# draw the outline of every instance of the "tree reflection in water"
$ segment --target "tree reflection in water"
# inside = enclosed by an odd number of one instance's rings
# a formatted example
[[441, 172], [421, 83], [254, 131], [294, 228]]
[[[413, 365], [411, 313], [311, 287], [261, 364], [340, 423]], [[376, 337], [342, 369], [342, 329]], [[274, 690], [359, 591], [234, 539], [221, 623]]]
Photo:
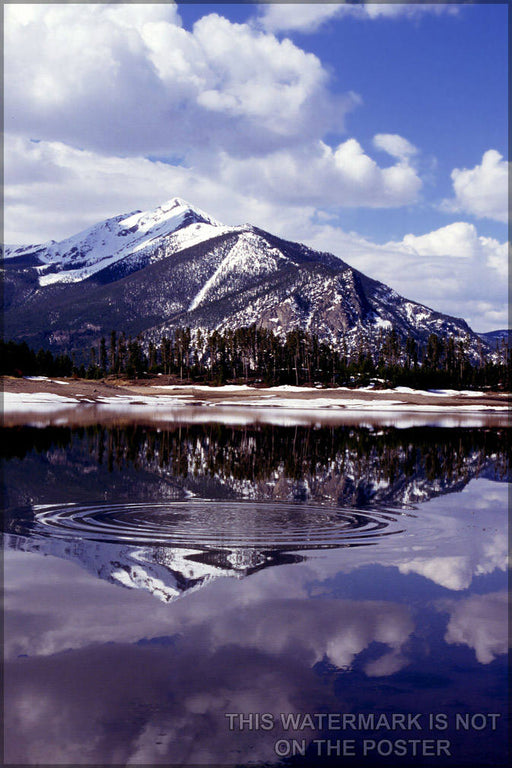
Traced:
[[[118, 427], [91, 426], [84, 428], [51, 427], [44, 429], [27, 427], [4, 429], [2, 437], [2, 458], [6, 460], [6, 472], [16, 476], [17, 483], [9, 483], [8, 504], [21, 504], [32, 498], [48, 501], [63, 501], [67, 491], [74, 498], [104, 497], [108, 500], [178, 498], [190, 493], [206, 498], [246, 498], [321, 502], [334, 505], [410, 504], [460, 489], [472, 478], [482, 476], [494, 479], [507, 479], [510, 468], [510, 443], [507, 429], [413, 427], [407, 429], [342, 426], [326, 427], [257, 425], [240, 427], [207, 424], [169, 427], [163, 430], [138, 426]], [[16, 465], [16, 459], [24, 459], [23, 473]]]

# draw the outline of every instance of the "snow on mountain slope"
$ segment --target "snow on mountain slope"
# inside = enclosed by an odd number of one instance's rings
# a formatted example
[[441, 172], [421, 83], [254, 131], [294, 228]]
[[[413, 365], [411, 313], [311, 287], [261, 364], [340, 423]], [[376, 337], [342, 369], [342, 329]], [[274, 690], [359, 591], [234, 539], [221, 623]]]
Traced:
[[138, 211], [117, 216], [95, 225], [63, 241], [31, 246], [6, 246], [3, 258], [10, 259], [36, 255], [39, 264], [36, 268], [38, 273], [40, 286], [61, 283], [79, 282], [112, 265], [134, 254], [144, 255], [147, 251], [153, 251], [165, 241], [167, 255], [233, 229], [222, 225], [200, 209], [191, 206], [179, 198], [174, 198], [152, 211]]
[[2, 255], [4, 259], [12, 259], [27, 255], [32, 255], [50, 248], [57, 242], [52, 240], [42, 244], [18, 245], [4, 245], [2, 251]]
[[285, 261], [283, 254], [276, 248], [271, 247], [261, 236], [251, 231], [242, 231], [234, 245], [229, 251], [212, 276], [208, 279], [192, 301], [188, 311], [192, 311], [204, 302], [218, 299], [234, 288], [247, 277], [252, 278], [271, 274], [279, 268], [279, 262]]
[[7, 248], [4, 275], [4, 323], [7, 334], [14, 339], [30, 339], [31, 344], [70, 349], [89, 348], [114, 329], [159, 343], [163, 334], [170, 335], [180, 326], [202, 331], [234, 329], [254, 324], [284, 335], [298, 327], [339, 348], [356, 349], [364, 335], [367, 343], [377, 343], [382, 333], [393, 328], [403, 340], [409, 335], [424, 345], [432, 332], [467, 344], [471, 358], [479, 359], [482, 343], [463, 320], [443, 314], [400, 296], [396, 291], [356, 270], [337, 256], [277, 237], [254, 226], [224, 226], [204, 212], [176, 197], [152, 211], [138, 211], [113, 217], [61, 242]]

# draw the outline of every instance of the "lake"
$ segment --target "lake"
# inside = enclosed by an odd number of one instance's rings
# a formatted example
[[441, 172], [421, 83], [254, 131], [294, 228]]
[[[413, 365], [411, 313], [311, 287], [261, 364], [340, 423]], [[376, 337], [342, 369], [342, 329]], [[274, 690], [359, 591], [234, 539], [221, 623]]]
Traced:
[[173, 421], [157, 424], [123, 421], [78, 426], [62, 420], [49, 426], [16, 426], [2, 429], [4, 515], [5, 764], [98, 765], [475, 766], [507, 765], [507, 574], [510, 444], [507, 426], [474, 426], [460, 418], [451, 428], [433, 423], [325, 420], [301, 415], [300, 420], [282, 416], [274, 423], [243, 419]]

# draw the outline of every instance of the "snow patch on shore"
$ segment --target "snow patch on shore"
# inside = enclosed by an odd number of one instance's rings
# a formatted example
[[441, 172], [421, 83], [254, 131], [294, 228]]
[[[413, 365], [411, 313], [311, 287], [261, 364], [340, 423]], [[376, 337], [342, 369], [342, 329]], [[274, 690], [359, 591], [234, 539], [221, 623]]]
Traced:
[[187, 384], [185, 385], [151, 385], [151, 389], [166, 390], [195, 390], [197, 391], [220, 392], [255, 391], [255, 388], [248, 385], [227, 385], [217, 386], [203, 385]]
[[179, 406], [189, 403], [189, 398], [193, 396], [185, 393], [184, 395], [168, 396], [148, 395], [150, 396], [130, 395], [119, 395], [111, 397], [98, 397], [97, 404], [104, 408], [112, 408], [116, 409], [120, 408], [129, 407], [131, 411], [139, 406], [155, 408], [166, 408]]
[[[468, 404], [435, 402], [409, 403], [400, 399], [383, 399], [378, 396], [362, 398], [353, 397], [318, 397], [318, 390], [313, 390], [317, 396], [313, 398], [279, 396], [275, 388], [256, 390], [246, 385], [236, 386], [227, 385], [219, 388], [172, 385], [164, 388], [150, 387], [156, 389], [183, 390], [170, 395], [153, 393], [145, 395], [133, 393], [99, 397], [93, 400], [84, 396], [68, 397], [54, 393], [5, 392], [3, 396], [3, 409], [6, 414], [37, 412], [48, 413], [79, 406], [85, 408], [96, 407], [102, 410], [129, 412], [136, 415], [138, 409], [145, 411], [154, 410], [160, 413], [190, 406], [212, 409], [221, 408], [256, 410], [275, 409], [290, 411], [344, 413], [348, 412], [395, 413], [455, 413], [459, 414], [482, 413], [498, 413], [503, 414], [510, 409], [505, 399], [503, 405], [472, 403]], [[207, 392], [219, 391], [229, 397], [214, 400], [195, 398], [192, 390]], [[258, 396], [239, 399], [230, 399], [229, 393], [252, 390]], [[290, 388], [286, 392], [304, 394], [305, 388]]]
[[17, 393], [3, 392], [3, 409], [5, 413], [16, 412], [32, 412], [36, 411], [41, 412], [46, 412], [65, 408], [79, 404], [81, 401], [73, 397], [66, 397], [61, 395], [50, 393]]

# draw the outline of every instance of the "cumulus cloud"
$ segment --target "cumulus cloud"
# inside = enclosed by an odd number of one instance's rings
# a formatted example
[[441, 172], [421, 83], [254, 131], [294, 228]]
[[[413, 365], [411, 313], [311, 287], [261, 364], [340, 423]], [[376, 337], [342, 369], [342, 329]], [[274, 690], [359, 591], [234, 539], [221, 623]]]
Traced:
[[506, 654], [508, 650], [508, 593], [504, 591], [481, 595], [473, 595], [466, 599], [458, 601], [446, 601], [445, 605], [450, 614], [445, 640], [448, 644], [463, 644], [474, 649], [477, 660], [482, 664], [490, 664], [499, 654]]
[[508, 219], [508, 185], [509, 163], [504, 160], [502, 154], [492, 149], [485, 152], [482, 158], [481, 164], [471, 169], [454, 169], [451, 174], [453, 183], [454, 199], [444, 201], [444, 209], [451, 211], [461, 211], [475, 216], [479, 218], [487, 218], [506, 223]]
[[[106, 217], [141, 208], [151, 208], [176, 195], [202, 207], [227, 225], [249, 221], [279, 234], [330, 251], [410, 297], [469, 320], [483, 330], [507, 324], [505, 288], [495, 283], [507, 275], [506, 244], [482, 236], [462, 221], [428, 234], [405, 236], [402, 241], [378, 245], [362, 237], [344, 232], [321, 216], [344, 207], [382, 208], [409, 205], [420, 200], [422, 181], [417, 167], [419, 152], [408, 139], [398, 134], [376, 133], [371, 149], [352, 137], [329, 146], [325, 136], [343, 131], [345, 115], [361, 101], [355, 93], [331, 93], [329, 75], [319, 58], [273, 32], [289, 29], [311, 29], [335, 15], [351, 14], [365, 19], [446, 11], [446, 5], [362, 4], [267, 4], [250, 23], [236, 24], [214, 12], [202, 17], [188, 30], [183, 27], [175, 4], [81, 4], [11, 5], [6, 6], [5, 41], [5, 114], [6, 140], [5, 233], [7, 242], [22, 243], [64, 238]], [[506, 217], [506, 162], [492, 149], [474, 169], [453, 170], [455, 197], [451, 208], [503, 221]]]
[[[225, 614], [223, 622], [216, 625], [213, 631], [213, 642], [221, 647], [234, 637], [244, 646], [266, 651], [274, 655], [293, 651], [295, 657], [302, 656], [312, 666], [327, 656], [334, 665], [342, 669], [349, 669], [358, 655], [374, 641], [389, 647], [379, 658], [383, 667], [369, 665], [367, 671], [368, 676], [388, 674], [407, 665], [410, 661], [400, 652], [415, 628], [409, 611], [405, 606], [390, 602], [378, 601], [321, 600], [315, 603], [283, 599], [265, 602], [262, 616], [255, 621], [248, 617], [241, 625], [238, 610]], [[393, 654], [395, 670], [385, 673], [384, 668], [389, 666], [388, 653]]]
[[414, 200], [422, 183], [413, 167], [403, 160], [383, 169], [366, 153], [355, 139], [349, 139], [334, 150], [321, 142], [313, 147], [275, 153], [263, 158], [234, 158], [223, 152], [218, 158], [204, 158], [203, 163], [191, 167], [151, 161], [143, 157], [122, 158], [74, 148], [61, 142], [32, 141], [8, 134], [5, 139], [6, 153], [5, 224], [6, 242], [23, 243], [60, 239], [110, 215], [143, 207], [155, 207], [168, 198], [177, 195], [203, 208], [228, 225], [250, 222], [296, 239], [311, 232], [297, 232], [297, 218], [307, 222], [314, 216], [315, 204], [379, 207], [400, 205]]
[[5, 197], [4, 220], [5, 242], [25, 244], [63, 239], [110, 216], [139, 209], [151, 209], [176, 195], [205, 210], [219, 220], [229, 225], [250, 222], [277, 232], [291, 232], [297, 216], [307, 220], [315, 214], [313, 206], [296, 207], [276, 206], [272, 202], [250, 193], [242, 194], [213, 175], [199, 170], [138, 157], [122, 158], [74, 148], [61, 142], [35, 142], [11, 135], [5, 135]]
[[304, 33], [313, 32], [320, 28], [323, 24], [335, 18], [344, 18], [349, 17], [364, 20], [405, 17], [415, 19], [425, 14], [456, 13], [457, 9], [452, 5], [445, 3], [434, 3], [430, 4], [416, 3], [360, 3], [356, 4], [341, 2], [328, 4], [320, 3], [294, 4], [271, 3], [260, 8], [259, 23], [267, 30], [275, 32], [290, 32], [294, 31]]
[[[175, 604], [183, 619], [166, 610], [167, 629], [152, 642], [129, 642], [135, 614], [142, 634], [153, 621], [153, 607], [142, 604], [138, 612], [130, 602], [128, 633], [123, 621], [114, 627], [114, 642], [90, 641], [54, 654], [31, 653], [30, 663], [20, 664], [16, 657], [6, 663], [5, 694], [8, 701], [6, 731], [11, 735], [5, 748], [9, 763], [26, 764], [64, 762], [77, 765], [85, 753], [94, 764], [179, 764], [212, 765], [226, 762], [272, 762], [273, 746], [283, 729], [278, 726], [271, 735], [245, 728], [235, 736], [227, 726], [225, 712], [273, 712], [278, 723], [279, 712], [301, 712], [338, 711], [342, 701], [314, 670], [315, 663], [326, 658], [345, 669], [373, 643], [383, 644], [379, 657], [367, 663], [367, 675], [392, 674], [411, 662], [402, 651], [415, 627], [408, 606], [385, 601], [267, 599], [256, 605], [242, 604], [245, 590], [231, 589], [232, 600], [221, 601], [212, 589], [204, 590], [211, 611], [207, 620], [197, 615], [197, 600]], [[79, 604], [64, 613], [55, 599], [46, 614], [23, 606], [23, 630], [33, 625], [35, 634], [52, 637], [56, 632], [69, 639], [70, 624], [82, 611], [99, 626], [112, 620], [102, 600], [109, 599], [110, 587], [99, 596], [90, 580]], [[90, 623], [80, 618], [81, 634], [90, 634]], [[282, 735], [304, 737], [314, 735], [291, 730]], [[98, 723], [107, 724], [98, 736]]]
[[341, 129], [350, 100], [327, 94], [328, 75], [317, 56], [303, 51], [288, 40], [280, 40], [247, 24], [235, 24], [215, 13], [200, 18], [189, 32], [182, 27], [174, 5], [134, 5], [86, 4], [19, 6], [6, 6], [5, 43], [5, 112], [7, 129], [28, 137], [61, 141], [96, 151], [129, 154], [185, 151], [196, 145], [223, 147], [231, 152], [261, 152], [320, 135], [327, 129]]
[[[424, 505], [422, 512], [428, 519], [428, 525], [437, 530], [435, 551], [407, 560], [407, 554], [397, 565], [402, 574], [416, 573], [449, 590], [461, 591], [469, 588], [475, 577], [498, 572], [506, 573], [508, 566], [508, 495], [506, 485], [480, 478], [471, 482], [458, 494], [449, 494], [431, 501]], [[471, 527], [467, 525], [467, 511], [471, 509]], [[443, 601], [444, 606], [461, 605], [450, 601]], [[430, 508], [435, 510], [433, 518], [428, 518]]]
[[[328, 92], [329, 76], [317, 57], [250, 24], [235, 24], [215, 13], [200, 18], [190, 31], [183, 29], [174, 5], [134, 6], [90, 5], [8, 7], [6, 21], [6, 127], [12, 135], [65, 145], [104, 155], [159, 156], [236, 188], [245, 196], [311, 205], [324, 204], [377, 207], [398, 206], [416, 201], [422, 183], [410, 160], [416, 150], [403, 136], [378, 134], [373, 143], [396, 159], [389, 167], [380, 167], [353, 137], [333, 148], [321, 140], [328, 130], [342, 130], [346, 113], [361, 101], [355, 93], [335, 94]], [[46, 171], [34, 168], [35, 178]]]
[[442, 256], [460, 259], [472, 259], [480, 253], [484, 253], [486, 260], [486, 265], [496, 270], [501, 276], [505, 276], [507, 264], [506, 260], [507, 252], [506, 243], [502, 244], [492, 238], [479, 237], [475, 225], [464, 222], [456, 222], [426, 234], [418, 236], [407, 234], [400, 243], [396, 244], [405, 251], [418, 256]]
[[484, 266], [502, 278], [506, 278], [508, 267], [508, 244], [500, 242], [493, 238], [479, 236], [474, 225], [463, 222], [456, 222], [421, 236], [406, 235], [398, 245], [403, 251], [415, 256], [431, 258], [460, 259], [469, 262], [482, 261]]
[[346, 13], [346, 9], [342, 3], [336, 4], [312, 3], [288, 4], [271, 3], [260, 7], [259, 22], [264, 29], [275, 32], [284, 31], [314, 32], [327, 21]]
[[285, 149], [262, 158], [232, 158], [225, 153], [218, 169], [219, 176], [228, 184], [246, 192], [251, 192], [278, 202], [355, 207], [393, 207], [412, 203], [417, 200], [422, 185], [422, 181], [404, 153], [406, 147], [412, 147], [407, 140], [395, 135], [388, 144], [396, 143], [392, 153], [388, 150], [388, 154], [401, 153], [399, 161], [388, 167], [381, 167], [366, 153], [361, 145], [354, 137], [341, 143], [334, 149], [322, 141], [291, 151]]
[[452, 557], [446, 556], [441, 557], [427, 558], [418, 558], [406, 563], [400, 564], [399, 568], [400, 572], [405, 574], [416, 573], [448, 589], [456, 591], [467, 589], [471, 583], [473, 575], [469, 559], [465, 556]]

